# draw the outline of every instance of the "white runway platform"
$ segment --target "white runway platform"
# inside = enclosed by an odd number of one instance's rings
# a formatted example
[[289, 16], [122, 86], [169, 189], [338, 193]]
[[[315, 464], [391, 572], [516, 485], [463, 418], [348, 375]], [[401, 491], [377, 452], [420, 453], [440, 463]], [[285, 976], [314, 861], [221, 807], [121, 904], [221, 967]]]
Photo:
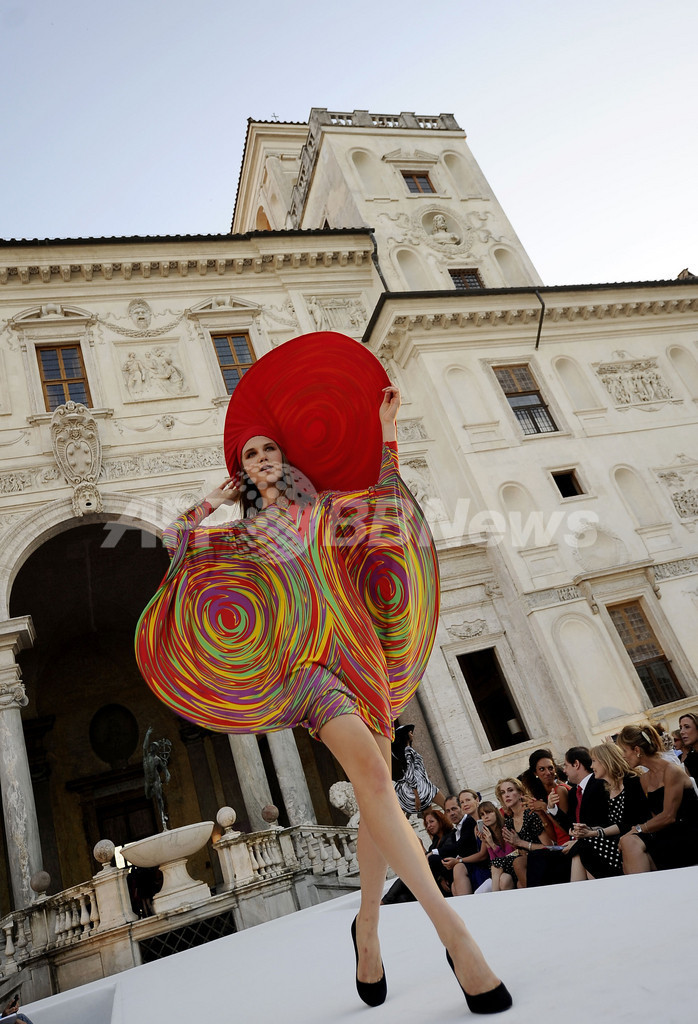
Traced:
[[[359, 1001], [353, 984], [354, 960], [349, 931], [359, 898], [353, 894], [22, 1008], [35, 1024], [228, 1024], [355, 1024], [446, 1024], [475, 1018], [470, 1015], [437, 938], [418, 904], [384, 907], [380, 931], [389, 995], [385, 1005], [371, 1010]], [[513, 1009], [496, 1018], [505, 1024], [640, 1024], [647, 1021], [681, 1024], [694, 1019], [698, 1000], [698, 971], [695, 960], [698, 931], [698, 867], [681, 870], [455, 899], [451, 902], [466, 921], [515, 999]]]

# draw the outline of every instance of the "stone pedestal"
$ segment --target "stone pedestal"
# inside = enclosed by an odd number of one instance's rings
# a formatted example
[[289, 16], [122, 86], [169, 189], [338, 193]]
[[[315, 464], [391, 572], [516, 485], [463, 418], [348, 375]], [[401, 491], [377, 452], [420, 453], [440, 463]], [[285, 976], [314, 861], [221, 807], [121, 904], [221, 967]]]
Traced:
[[31, 876], [42, 867], [41, 847], [33, 791], [24, 739], [20, 709], [28, 703], [16, 658], [19, 651], [33, 644], [35, 637], [31, 617], [25, 616], [7, 620], [0, 624], [0, 779], [6, 840], [10, 854], [9, 861], [14, 907], [20, 909], [28, 906], [34, 897], [30, 884]]
[[293, 732], [289, 730], [268, 733], [269, 746], [291, 827], [292, 825], [317, 822], [305, 775]]

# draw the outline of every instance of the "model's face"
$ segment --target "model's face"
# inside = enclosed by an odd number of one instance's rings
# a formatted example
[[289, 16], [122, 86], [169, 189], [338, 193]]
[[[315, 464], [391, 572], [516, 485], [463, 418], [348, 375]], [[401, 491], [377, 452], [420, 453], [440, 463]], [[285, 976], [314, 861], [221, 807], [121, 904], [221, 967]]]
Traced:
[[458, 800], [454, 798], [446, 801], [444, 810], [449, 819], [454, 825], [458, 824], [463, 816]]
[[469, 792], [464, 792], [459, 796], [459, 801], [462, 812], [465, 814], [476, 815], [478, 804], [478, 798]]
[[681, 739], [686, 746], [693, 746], [698, 744], [698, 727], [691, 717], [685, 716], [679, 720], [679, 728], [681, 735]]
[[591, 768], [595, 778], [603, 780], [607, 778], [604, 765], [592, 755], [591, 762]]
[[505, 782], [500, 787], [500, 795], [503, 805], [509, 809], [516, 807], [521, 801], [521, 795], [517, 787], [512, 782]]
[[283, 455], [277, 444], [271, 438], [258, 434], [247, 441], [242, 451], [242, 469], [261, 493], [274, 486], [281, 478], [283, 474]]
[[552, 760], [548, 758], [543, 758], [538, 761], [534, 770], [535, 775], [540, 779], [547, 790], [553, 787], [556, 773], [554, 764]]
[[426, 815], [424, 820], [425, 828], [429, 835], [433, 837], [439, 833], [439, 821], [432, 815]]

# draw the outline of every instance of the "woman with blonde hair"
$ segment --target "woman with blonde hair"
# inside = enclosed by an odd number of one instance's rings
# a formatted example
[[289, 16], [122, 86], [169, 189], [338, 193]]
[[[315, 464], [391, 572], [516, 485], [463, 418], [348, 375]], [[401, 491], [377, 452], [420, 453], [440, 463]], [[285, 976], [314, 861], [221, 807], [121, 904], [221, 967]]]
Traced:
[[571, 874], [572, 881], [614, 876], [623, 874], [623, 864], [619, 844], [625, 821], [641, 814], [646, 800], [639, 783], [639, 772], [631, 770], [620, 748], [614, 744], [604, 743], [590, 749], [592, 772], [596, 778], [604, 782], [608, 798], [608, 812], [605, 820], [588, 825], [583, 822], [574, 826], [573, 855]]
[[537, 813], [524, 805], [524, 798], [529, 794], [522, 782], [517, 778], [508, 777], [498, 781], [495, 793], [503, 808], [504, 820], [503, 839], [520, 852], [514, 863], [519, 889], [527, 886], [526, 870], [528, 854], [534, 850], [541, 850], [553, 845], [553, 839], [547, 830], [546, 826]]
[[647, 809], [640, 818], [620, 840], [624, 874], [637, 873], [698, 864], [698, 800], [689, 775], [677, 764], [672, 764], [662, 757], [662, 741], [651, 724], [642, 726], [625, 726], [617, 737], [617, 741], [629, 766], [633, 768], [642, 767], [646, 769], [640, 778], [641, 787], [647, 799]]

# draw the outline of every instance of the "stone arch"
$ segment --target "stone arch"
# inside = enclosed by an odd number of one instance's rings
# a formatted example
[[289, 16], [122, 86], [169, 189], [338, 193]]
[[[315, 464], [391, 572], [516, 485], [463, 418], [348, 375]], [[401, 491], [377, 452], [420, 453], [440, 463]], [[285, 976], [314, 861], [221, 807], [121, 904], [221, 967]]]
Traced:
[[600, 635], [600, 623], [576, 612], [564, 614], [553, 623], [552, 633], [554, 645], [571, 679], [574, 689], [585, 709], [591, 723], [596, 724], [613, 719], [629, 712], [622, 705], [628, 700], [622, 685], [622, 674], [618, 673], [617, 660], [604, 636]]
[[483, 397], [481, 388], [479, 388], [471, 373], [461, 366], [454, 366], [447, 369], [445, 373], [445, 379], [448, 390], [462, 418], [462, 425], [475, 424], [489, 422], [494, 418]]
[[530, 493], [525, 486], [517, 482], [507, 482], [500, 487], [499, 492], [500, 501], [505, 511], [509, 513], [515, 512], [519, 514], [523, 519], [527, 519], [535, 510], [535, 503]]
[[263, 206], [261, 204], [257, 211], [255, 223], [255, 230], [266, 231], [271, 230], [271, 226]]
[[28, 558], [50, 538], [86, 523], [107, 523], [112, 522], [125, 528], [134, 527], [160, 538], [172, 515], [167, 512], [155, 501], [121, 492], [102, 493], [103, 511], [83, 519], [75, 517], [70, 497], [51, 502], [29, 514], [4, 536], [0, 561], [0, 621], [9, 616], [9, 608], [12, 585], [18, 573]]
[[361, 182], [364, 193], [369, 197], [378, 194], [385, 190], [380, 167], [374, 155], [365, 150], [358, 149], [351, 152], [351, 160]]
[[463, 199], [475, 191], [476, 184], [470, 171], [462, 157], [459, 154], [447, 152], [443, 157], [444, 162], [456, 185], [459, 194]]
[[518, 258], [511, 250], [503, 247], [498, 247], [493, 251], [494, 258], [498, 267], [507, 286], [516, 286], [524, 283], [524, 278]]
[[678, 375], [694, 400], [698, 401], [698, 365], [693, 355], [681, 346], [675, 345], [668, 348], [667, 352], [670, 360]]
[[430, 287], [431, 281], [420, 257], [410, 249], [403, 248], [398, 250], [395, 255], [396, 262], [406, 284], [408, 290], [420, 291]]
[[575, 360], [567, 356], [561, 356], [553, 361], [554, 368], [565, 390], [574, 409], [579, 410], [594, 408], [598, 407], [598, 400], [593, 391], [583, 372]]
[[639, 527], [646, 527], [661, 521], [661, 517], [657, 506], [646, 483], [642, 479], [636, 470], [628, 466], [619, 466], [613, 472], [613, 479], [623, 501], [634, 520]]

